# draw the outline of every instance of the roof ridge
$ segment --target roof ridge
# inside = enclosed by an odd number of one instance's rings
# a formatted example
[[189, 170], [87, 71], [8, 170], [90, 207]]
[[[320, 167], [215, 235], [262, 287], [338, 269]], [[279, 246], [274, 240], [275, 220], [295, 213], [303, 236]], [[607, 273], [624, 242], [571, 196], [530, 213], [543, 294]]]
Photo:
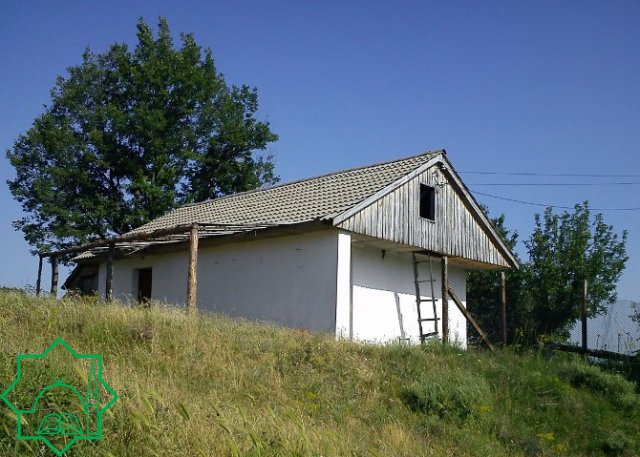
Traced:
[[424, 152], [410, 156], [379, 162], [372, 164], [359, 166], [331, 172], [328, 173], [300, 179], [280, 184], [265, 188], [254, 189], [252, 190], [225, 195], [217, 198], [204, 200], [199, 202], [187, 203], [175, 209], [178, 210], [182, 208], [191, 207], [202, 205], [215, 201], [218, 202], [221, 200], [244, 195], [256, 193], [297, 184], [304, 182], [328, 177], [336, 175], [375, 167], [413, 159], [423, 156], [429, 156], [437, 154], [446, 154], [446, 150], [443, 148], [433, 150], [428, 150]]

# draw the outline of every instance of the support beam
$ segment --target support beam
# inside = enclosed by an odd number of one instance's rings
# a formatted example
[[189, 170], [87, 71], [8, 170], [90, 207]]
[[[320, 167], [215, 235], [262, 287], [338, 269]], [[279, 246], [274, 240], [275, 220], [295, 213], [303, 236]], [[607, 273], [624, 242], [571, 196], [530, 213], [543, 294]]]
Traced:
[[[70, 254], [89, 251], [93, 249], [107, 246], [113, 243], [123, 243], [141, 241], [156, 241], [164, 237], [184, 235], [190, 232], [191, 226], [182, 224], [170, 228], [160, 229], [149, 232], [138, 232], [130, 233], [108, 239], [104, 239], [92, 242], [86, 244], [52, 252], [41, 252], [42, 257], [50, 257]], [[199, 226], [206, 228], [217, 228], [225, 231], [225, 234], [254, 231], [260, 229], [282, 226], [284, 224], [222, 224], [213, 223], [209, 224], [199, 224]], [[181, 238], [173, 241], [181, 241], [184, 239]], [[306, 225], [304, 224], [292, 224], [292, 226], [297, 225]]]
[[113, 297], [113, 264], [115, 256], [115, 243], [110, 243], [108, 246], [108, 254], [106, 268], [106, 274], [105, 297], [105, 302], [111, 302]]
[[500, 271], [500, 279], [501, 301], [501, 310], [502, 332], [502, 343], [506, 348], [507, 342], [507, 328], [506, 305], [506, 276], [504, 271]]
[[474, 328], [478, 333], [483, 341], [493, 353], [495, 349], [481, 328], [472, 316], [459, 299], [455, 293], [452, 288], [448, 287], [448, 293], [449, 295], [467, 320]]
[[56, 256], [52, 256], [50, 259], [52, 270], [51, 274], [52, 274], [50, 294], [55, 298], [57, 297], [58, 277], [58, 259]]
[[447, 344], [449, 341], [449, 314], [447, 294], [448, 288], [448, 256], [443, 256], [441, 260], [442, 298], [442, 338], [443, 344]]
[[36, 286], [36, 295], [39, 296], [41, 292], [41, 283], [42, 275], [43, 259], [42, 255], [38, 254], [39, 260], [37, 277]]
[[192, 224], [190, 234], [189, 264], [187, 290], [187, 309], [189, 314], [194, 314], [196, 310], [197, 296], [197, 269], [198, 247], [198, 224]]
[[582, 350], [586, 351], [588, 346], [587, 341], [588, 332], [587, 325], [587, 319], [588, 297], [588, 282], [585, 278], [583, 285], [583, 299], [581, 312], [582, 328]]

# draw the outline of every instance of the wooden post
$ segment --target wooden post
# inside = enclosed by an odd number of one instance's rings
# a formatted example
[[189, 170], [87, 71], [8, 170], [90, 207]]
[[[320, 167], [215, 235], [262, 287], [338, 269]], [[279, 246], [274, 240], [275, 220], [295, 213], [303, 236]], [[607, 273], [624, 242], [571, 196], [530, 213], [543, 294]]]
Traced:
[[441, 269], [442, 291], [441, 290], [442, 297], [442, 338], [443, 344], [447, 344], [449, 340], [449, 326], [448, 305], [448, 301], [447, 297], [448, 293], [448, 260], [447, 256], [443, 256], [441, 262]]
[[582, 322], [582, 349], [586, 351], [587, 349], [587, 316], [588, 294], [588, 282], [585, 278], [583, 286], [583, 293], [582, 314], [581, 318]]
[[187, 290], [187, 306], [189, 314], [194, 314], [196, 310], [197, 290], [197, 268], [198, 246], [198, 224], [193, 224], [191, 228], [190, 237], [189, 264]]
[[52, 268], [52, 276], [50, 294], [55, 298], [57, 297], [58, 275], [58, 260], [56, 256], [51, 256], [50, 260]]
[[113, 292], [113, 264], [115, 256], [115, 243], [109, 243], [108, 248], [108, 252], [106, 268], [106, 274], [105, 297], [105, 302], [112, 302]]
[[471, 324], [478, 333], [483, 341], [493, 353], [495, 350], [493, 346], [484, 332], [456, 295], [452, 288], [449, 287], [448, 290], [449, 295], [470, 324]]
[[503, 346], [507, 346], [507, 329], [506, 306], [506, 276], [504, 271], [500, 271], [501, 305], [501, 309], [502, 331], [502, 338]]
[[41, 280], [42, 276], [43, 258], [41, 254], [38, 255], [39, 259], [38, 270], [37, 276], [36, 289], [36, 295], [39, 296], [41, 292]]

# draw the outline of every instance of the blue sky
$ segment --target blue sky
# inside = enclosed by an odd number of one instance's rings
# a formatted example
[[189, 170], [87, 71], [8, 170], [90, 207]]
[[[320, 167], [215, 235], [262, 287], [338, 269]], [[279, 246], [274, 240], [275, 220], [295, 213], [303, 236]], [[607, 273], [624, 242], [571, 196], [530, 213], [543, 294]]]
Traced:
[[[135, 43], [135, 26], [139, 16], [155, 26], [158, 16], [166, 16], [173, 33], [192, 32], [199, 44], [212, 49], [218, 67], [230, 82], [258, 86], [261, 118], [268, 120], [281, 139], [267, 151], [275, 155], [277, 173], [286, 181], [445, 147], [457, 171], [477, 171], [637, 175], [623, 178], [537, 177], [462, 174], [472, 190], [524, 201], [569, 206], [586, 199], [596, 208], [640, 207], [640, 184], [613, 185], [609, 182], [640, 182], [640, 1], [511, 1], [405, 2], [375, 1], [273, 2], [263, 0], [224, 2], [112, 1], [4, 2], [0, 22], [0, 146], [4, 152], [43, 110], [56, 77], [80, 62], [85, 47], [101, 53], [113, 41]], [[4, 182], [14, 174], [3, 153], [0, 158], [0, 235], [5, 243], [0, 262], [0, 285], [34, 284], [38, 260], [28, 255], [28, 246], [9, 224], [21, 215]], [[640, 300], [640, 211], [607, 211], [604, 218], [618, 230], [629, 229], [629, 264], [619, 286], [619, 297]], [[544, 208], [476, 195], [495, 214], [506, 213], [508, 225], [526, 238], [533, 227], [533, 214]], [[478, 186], [494, 183], [601, 183], [588, 186]]]

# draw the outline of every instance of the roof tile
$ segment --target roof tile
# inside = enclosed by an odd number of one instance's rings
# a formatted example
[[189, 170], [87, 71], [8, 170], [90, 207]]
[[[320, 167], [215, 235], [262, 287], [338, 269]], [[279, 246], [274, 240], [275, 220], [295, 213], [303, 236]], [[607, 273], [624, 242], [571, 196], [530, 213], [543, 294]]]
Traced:
[[428, 152], [417, 156], [343, 171], [259, 190], [241, 193], [180, 207], [134, 230], [133, 232], [145, 232], [192, 223], [211, 224], [282, 224], [299, 223], [322, 219], [330, 219], [345, 211], [424, 164], [440, 152]]

